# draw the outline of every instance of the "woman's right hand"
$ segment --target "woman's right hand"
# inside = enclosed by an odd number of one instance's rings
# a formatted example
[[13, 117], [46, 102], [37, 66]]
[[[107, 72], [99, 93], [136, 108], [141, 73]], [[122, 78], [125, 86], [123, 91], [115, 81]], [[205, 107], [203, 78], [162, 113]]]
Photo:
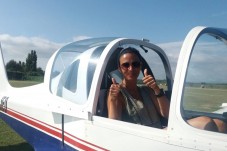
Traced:
[[109, 90], [107, 105], [108, 109], [108, 118], [115, 119], [116, 119], [120, 120], [121, 118], [122, 104], [119, 98], [120, 89], [120, 85], [118, 84], [114, 78], [112, 78], [112, 83]]
[[119, 95], [120, 91], [120, 86], [117, 82], [116, 84], [116, 81], [113, 77], [112, 79], [112, 83], [110, 87], [109, 93], [112, 99], [117, 99]]

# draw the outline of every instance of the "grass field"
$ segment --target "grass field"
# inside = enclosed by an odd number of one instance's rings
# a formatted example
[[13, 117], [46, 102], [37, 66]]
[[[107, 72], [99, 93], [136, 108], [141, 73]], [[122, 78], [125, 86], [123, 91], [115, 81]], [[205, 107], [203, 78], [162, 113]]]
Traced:
[[33, 148], [22, 138], [13, 130], [2, 120], [0, 120], [0, 151], [33, 151]]
[[[12, 129], [1, 119], [0, 120], [0, 151], [33, 151], [33, 148], [21, 137]], [[29, 81], [10, 81], [10, 84], [15, 87], [20, 87], [29, 86], [40, 83], [41, 82]]]
[[184, 101], [183, 105], [185, 109], [190, 110], [197, 111], [212, 112], [218, 110], [222, 104], [223, 103], [227, 103], [227, 89], [213, 88], [206, 88], [192, 87], [188, 87], [185, 89], [184, 96]]
[[14, 87], [22, 87], [29, 86], [37, 84], [41, 83], [40, 82], [34, 81], [12, 81], [14, 80], [10, 81], [10, 84]]

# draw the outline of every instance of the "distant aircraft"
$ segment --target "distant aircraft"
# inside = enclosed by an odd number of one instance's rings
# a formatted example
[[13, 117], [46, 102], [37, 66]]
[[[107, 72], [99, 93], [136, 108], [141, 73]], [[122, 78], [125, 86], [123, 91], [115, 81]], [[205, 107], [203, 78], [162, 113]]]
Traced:
[[[227, 134], [201, 130], [190, 126], [185, 120], [199, 116], [207, 116], [220, 119], [227, 122], [227, 60], [227, 30], [208, 27], [195, 27], [188, 34], [182, 46], [178, 61], [174, 80], [174, 84], [170, 64], [165, 51], [158, 46], [149, 42], [148, 40], [141, 40], [122, 38], [96, 38], [83, 40], [71, 43], [56, 51], [50, 59], [47, 65], [45, 72], [44, 82], [40, 84], [32, 86], [20, 88], [14, 88], [9, 84], [5, 68], [2, 51], [0, 59], [0, 97], [1, 101], [0, 108], [0, 117], [38, 151], [43, 150], [53, 151], [68, 150], [167, 150], [227, 150]], [[144, 58], [143, 63], [143, 69], [147, 68], [149, 73], [154, 75], [155, 79], [164, 90], [171, 102], [168, 122], [163, 124], [167, 129], [160, 129], [107, 118], [106, 93], [111, 83], [111, 75], [118, 81], [122, 79], [117, 70], [117, 65], [116, 61], [119, 52], [117, 48], [131, 46], [137, 48]]]

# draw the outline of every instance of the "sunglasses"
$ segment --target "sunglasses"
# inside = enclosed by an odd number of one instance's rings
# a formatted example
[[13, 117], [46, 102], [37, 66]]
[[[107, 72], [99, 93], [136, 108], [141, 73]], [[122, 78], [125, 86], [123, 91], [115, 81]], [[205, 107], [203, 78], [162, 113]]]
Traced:
[[127, 69], [131, 66], [133, 68], [139, 68], [141, 65], [141, 63], [137, 61], [133, 62], [131, 64], [127, 62], [121, 64], [121, 68], [122, 67], [126, 69], [127, 67]]

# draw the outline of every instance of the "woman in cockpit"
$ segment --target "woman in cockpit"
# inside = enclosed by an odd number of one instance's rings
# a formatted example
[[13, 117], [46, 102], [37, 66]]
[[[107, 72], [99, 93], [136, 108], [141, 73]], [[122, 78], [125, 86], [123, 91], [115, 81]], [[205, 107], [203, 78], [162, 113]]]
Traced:
[[[160, 119], [161, 117], [168, 118], [170, 102], [165, 95], [162, 89], [159, 88], [152, 76], [148, 74], [147, 69], [144, 70], [143, 82], [146, 86], [137, 87], [137, 79], [141, 70], [142, 62], [142, 57], [139, 52], [139, 51], [132, 47], [128, 47], [121, 50], [118, 59], [118, 69], [123, 76], [122, 82], [118, 84], [113, 77], [112, 80], [112, 84], [109, 89], [107, 101], [108, 115], [109, 118], [114, 119], [121, 120], [138, 124], [160, 128], [163, 128]], [[200, 117], [188, 120], [188, 123], [193, 126], [198, 128], [203, 129], [214, 131], [223, 131], [223, 128], [226, 132], [226, 129], [222, 127], [218, 127], [220, 120], [214, 120], [208, 117]], [[223, 121], [221, 124], [225, 124]]]

